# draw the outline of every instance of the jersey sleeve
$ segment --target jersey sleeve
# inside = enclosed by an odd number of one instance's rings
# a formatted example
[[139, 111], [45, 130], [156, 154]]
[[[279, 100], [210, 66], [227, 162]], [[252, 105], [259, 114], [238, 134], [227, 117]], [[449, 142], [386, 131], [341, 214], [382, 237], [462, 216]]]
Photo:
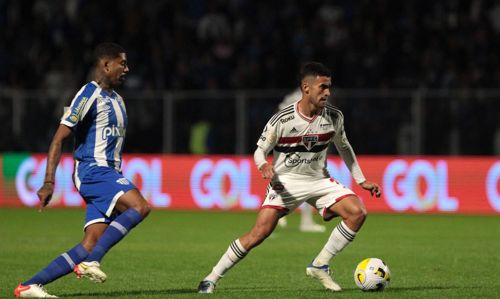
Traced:
[[273, 149], [277, 143], [278, 139], [279, 122], [274, 122], [274, 125], [272, 125], [271, 119], [266, 125], [258, 141], [257, 142], [257, 146], [263, 150], [266, 156]]
[[93, 98], [92, 95], [95, 90], [95, 86], [89, 83], [80, 90], [73, 99], [70, 106], [65, 108], [65, 110], [60, 122], [60, 123], [72, 128], [76, 127], [89, 111], [92, 104], [91, 98]]
[[339, 154], [350, 171], [356, 183], [360, 184], [366, 180], [360, 167], [353, 149], [348, 140], [345, 131], [343, 123], [343, 118], [339, 118], [336, 125], [336, 132], [333, 139], [333, 142]]

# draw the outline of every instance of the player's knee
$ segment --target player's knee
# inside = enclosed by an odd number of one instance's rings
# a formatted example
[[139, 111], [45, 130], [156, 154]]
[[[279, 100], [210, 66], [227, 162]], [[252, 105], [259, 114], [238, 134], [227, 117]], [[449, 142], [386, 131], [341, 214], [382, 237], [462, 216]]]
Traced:
[[94, 248], [98, 240], [98, 236], [90, 235], [88, 235], [84, 237], [85, 238], [81, 241], [81, 245], [89, 252]]
[[134, 209], [136, 209], [143, 218], [147, 217], [151, 211], [151, 209], [149, 205], [144, 201], [134, 207]]
[[89, 252], [93, 251], [92, 250], [95, 246], [96, 242], [92, 242], [87, 240], [83, 240], [81, 243], [81, 244], [85, 249], [86, 250]]
[[367, 216], [367, 211], [365, 207], [361, 205], [360, 205], [351, 209], [350, 217], [352, 218], [353, 222], [357, 223], [359, 225], [363, 224]]

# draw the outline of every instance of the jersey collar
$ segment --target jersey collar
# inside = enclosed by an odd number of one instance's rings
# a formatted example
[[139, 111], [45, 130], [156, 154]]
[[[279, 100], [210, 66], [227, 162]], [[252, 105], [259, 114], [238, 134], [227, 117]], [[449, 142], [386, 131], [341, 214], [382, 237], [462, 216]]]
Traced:
[[310, 123], [311, 123], [317, 118], [320, 113], [315, 114], [313, 117], [309, 117], [305, 115], [300, 112], [298, 104], [301, 101], [297, 101], [295, 104], [295, 110], [300, 117], [306, 121]]

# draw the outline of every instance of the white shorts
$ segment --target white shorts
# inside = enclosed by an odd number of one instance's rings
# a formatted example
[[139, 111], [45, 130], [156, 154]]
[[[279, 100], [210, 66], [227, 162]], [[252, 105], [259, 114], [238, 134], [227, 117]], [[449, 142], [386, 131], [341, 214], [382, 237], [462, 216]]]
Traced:
[[316, 208], [325, 221], [331, 220], [335, 215], [327, 209], [340, 200], [349, 196], [357, 196], [354, 192], [342, 184], [331, 178], [312, 178], [308, 177], [307, 179], [301, 178], [288, 177], [274, 180], [268, 185], [265, 199], [261, 208], [272, 208], [284, 211], [286, 215], [291, 212], [305, 202]]

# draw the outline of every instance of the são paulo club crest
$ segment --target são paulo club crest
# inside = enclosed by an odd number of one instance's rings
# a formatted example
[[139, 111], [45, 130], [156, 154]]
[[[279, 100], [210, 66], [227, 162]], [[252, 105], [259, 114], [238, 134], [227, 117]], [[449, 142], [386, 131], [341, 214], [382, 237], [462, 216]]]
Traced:
[[310, 151], [313, 147], [318, 141], [318, 139], [319, 139], [317, 135], [306, 135], [302, 136], [302, 142], [308, 151]]

